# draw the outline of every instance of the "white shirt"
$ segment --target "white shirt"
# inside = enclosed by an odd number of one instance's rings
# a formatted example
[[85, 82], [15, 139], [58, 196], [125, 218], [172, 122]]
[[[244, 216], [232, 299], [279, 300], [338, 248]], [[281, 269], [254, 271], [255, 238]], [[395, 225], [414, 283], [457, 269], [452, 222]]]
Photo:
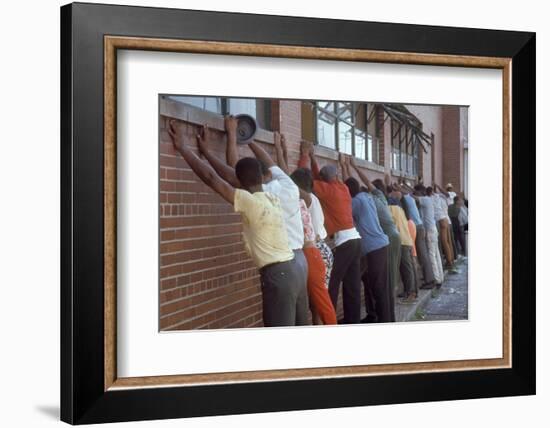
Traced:
[[355, 227], [348, 229], [339, 231], [334, 234], [334, 246], [337, 247], [346, 242], [353, 239], [361, 239], [361, 237]]
[[447, 220], [448, 224], [452, 224], [452, 223], [448, 214], [448, 210], [447, 199], [443, 194], [437, 194], [438, 196], [438, 200], [444, 215], [444, 218]]
[[327, 236], [326, 230], [324, 226], [324, 216], [320, 202], [318, 198], [311, 192], [311, 203], [308, 209], [310, 213], [313, 227], [316, 237], [318, 236], [319, 238], [324, 240]]
[[279, 198], [283, 213], [283, 217], [287, 232], [289, 245], [292, 250], [302, 249], [304, 244], [304, 234], [299, 202], [300, 200], [299, 190], [295, 183], [277, 166], [272, 166], [270, 169], [273, 179], [268, 183], [263, 185], [264, 191], [274, 194]]
[[[431, 197], [433, 201], [434, 205], [434, 217], [436, 221], [438, 221], [445, 218], [445, 215], [442, 209], [439, 196], [436, 194], [432, 194]], [[446, 200], [445, 202], [445, 207], [446, 205]]]
[[449, 206], [453, 204], [454, 202], [454, 197], [456, 197], [456, 193], [452, 191], [448, 191], [449, 196], [447, 198], [446, 196], [447, 205]]

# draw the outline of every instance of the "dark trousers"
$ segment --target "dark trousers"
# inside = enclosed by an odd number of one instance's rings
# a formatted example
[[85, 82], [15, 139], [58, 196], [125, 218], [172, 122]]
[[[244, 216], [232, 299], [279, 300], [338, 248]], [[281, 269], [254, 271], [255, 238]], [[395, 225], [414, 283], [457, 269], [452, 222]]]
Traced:
[[[308, 325], [309, 309], [307, 291], [307, 287], [303, 280], [304, 273], [300, 256], [295, 254], [295, 258], [290, 261], [272, 264], [260, 269], [260, 276], [262, 296], [263, 312], [263, 321], [265, 327]], [[303, 258], [303, 252], [300, 251]]]
[[365, 304], [367, 312], [367, 319], [374, 322], [391, 322], [395, 320], [394, 308], [391, 307], [388, 267], [388, 246], [382, 248], [368, 253], [363, 260], [363, 272], [362, 279], [364, 288], [365, 300]]
[[460, 252], [462, 255], [466, 255], [466, 247], [464, 230], [464, 226], [461, 226], [458, 217], [451, 217], [451, 219], [455, 240], [457, 244], [457, 247], [460, 247]]
[[329, 292], [333, 306], [336, 311], [340, 284], [342, 282], [343, 292], [344, 318], [344, 323], [359, 323], [361, 320], [360, 309], [361, 311], [361, 298], [360, 294], [361, 290], [361, 269], [360, 265], [361, 257], [361, 239], [352, 239], [338, 246], [333, 250], [334, 260], [329, 283]]
[[416, 228], [417, 231], [415, 243], [419, 263], [422, 269], [424, 283], [431, 283], [435, 281], [432, 265], [430, 260], [427, 246], [426, 241], [426, 233], [423, 225], [417, 225]]
[[404, 292], [406, 296], [412, 293], [418, 293], [417, 287], [416, 270], [413, 259], [412, 252], [412, 247], [403, 245], [401, 247], [401, 252], [400, 273], [404, 288]]
[[391, 233], [387, 235], [389, 239], [388, 256], [388, 278], [390, 310], [391, 321], [395, 321], [395, 295], [399, 286], [400, 276], [401, 246], [401, 239], [399, 233]]

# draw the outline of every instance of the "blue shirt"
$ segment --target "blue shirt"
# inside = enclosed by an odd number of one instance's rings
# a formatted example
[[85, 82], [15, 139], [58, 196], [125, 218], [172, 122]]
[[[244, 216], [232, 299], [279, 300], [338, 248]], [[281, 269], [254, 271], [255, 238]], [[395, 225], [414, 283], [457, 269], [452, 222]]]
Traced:
[[376, 205], [373, 198], [370, 194], [363, 192], [359, 192], [352, 200], [352, 213], [355, 226], [361, 237], [362, 251], [364, 255], [389, 245], [389, 240], [382, 230], [378, 217]]
[[407, 210], [411, 219], [412, 219], [416, 226], [423, 225], [423, 223], [415, 201], [413, 197], [407, 194], [406, 193], [403, 197], [405, 203], [407, 207]]
[[419, 199], [420, 210], [423, 224], [426, 230], [431, 229], [436, 227], [435, 218], [435, 211], [434, 202], [432, 198], [428, 196], [420, 196]]

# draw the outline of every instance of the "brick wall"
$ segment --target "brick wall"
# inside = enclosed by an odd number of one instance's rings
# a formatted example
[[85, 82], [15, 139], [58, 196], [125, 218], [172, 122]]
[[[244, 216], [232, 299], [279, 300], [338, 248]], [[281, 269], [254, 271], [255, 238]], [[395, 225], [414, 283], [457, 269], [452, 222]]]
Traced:
[[[160, 133], [160, 192], [159, 196], [160, 236], [160, 330], [170, 330], [257, 327], [262, 325], [261, 296], [257, 269], [245, 252], [241, 237], [242, 226], [239, 214], [234, 213], [232, 207], [197, 178], [180, 155], [174, 151], [166, 129], [168, 118], [184, 120], [191, 145], [196, 148], [195, 134], [199, 123], [207, 122], [213, 131], [210, 148], [216, 156], [225, 159], [225, 136], [221, 117], [186, 107], [179, 103], [161, 100]], [[290, 170], [295, 169], [299, 158], [299, 147], [301, 139], [301, 102], [284, 100], [272, 102], [272, 127], [285, 134], [288, 143]], [[359, 160], [371, 179], [383, 178], [385, 171], [390, 171], [391, 162], [388, 120], [384, 125], [380, 151], [381, 165], [377, 166]], [[433, 129], [440, 133], [441, 124], [437, 129], [439, 111], [420, 110], [426, 123], [425, 130], [429, 133]], [[320, 166], [337, 163], [337, 152], [320, 147], [317, 152]], [[274, 157], [272, 132], [262, 131], [258, 133], [258, 142]], [[240, 156], [254, 156], [247, 146], [239, 146]], [[342, 300], [340, 296], [337, 313], [342, 317]], [[384, 118], [380, 115], [381, 125]]]
[[444, 185], [448, 183], [452, 183], [455, 191], [460, 192], [463, 190], [463, 145], [461, 141], [460, 107], [454, 106], [447, 106], [442, 108], [443, 116], [442, 118], [444, 131], [444, 141], [443, 139], [444, 153], [442, 159], [442, 164], [445, 171], [443, 175]]
[[[212, 191], [197, 178], [179, 154], [175, 153], [166, 130], [167, 117], [160, 116], [160, 317], [160, 330], [205, 328], [238, 327], [261, 325], [261, 301], [257, 284], [257, 270], [244, 251], [241, 237], [242, 227], [239, 214], [233, 212], [232, 206]], [[224, 133], [215, 132], [211, 147], [217, 156], [224, 155]], [[197, 128], [189, 124], [188, 131], [192, 145], [197, 146], [193, 135]]]

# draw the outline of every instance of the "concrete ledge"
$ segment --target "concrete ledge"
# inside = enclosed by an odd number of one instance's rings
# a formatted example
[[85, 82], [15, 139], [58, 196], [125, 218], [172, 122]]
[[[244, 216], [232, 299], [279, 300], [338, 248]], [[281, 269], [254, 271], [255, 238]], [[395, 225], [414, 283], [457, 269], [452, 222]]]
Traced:
[[428, 302], [432, 294], [432, 290], [420, 289], [417, 300], [414, 304], [401, 304], [396, 299], [395, 312], [396, 318], [396, 322], [405, 322], [415, 320], [417, 311], [425, 306]]

